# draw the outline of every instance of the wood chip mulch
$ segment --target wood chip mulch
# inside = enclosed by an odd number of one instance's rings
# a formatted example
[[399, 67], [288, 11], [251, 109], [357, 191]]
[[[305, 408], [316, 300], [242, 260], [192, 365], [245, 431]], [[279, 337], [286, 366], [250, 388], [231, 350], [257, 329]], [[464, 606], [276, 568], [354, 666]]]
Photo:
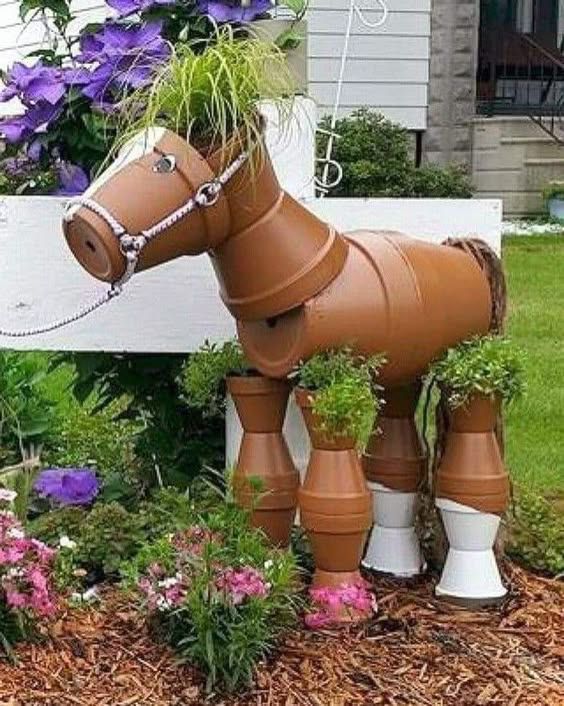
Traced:
[[211, 704], [215, 706], [441, 706], [445, 705], [564, 706], [564, 583], [535, 576], [509, 563], [504, 568], [512, 593], [499, 608], [472, 612], [433, 599], [433, 581], [428, 577], [400, 584], [389, 579], [373, 580], [380, 610], [374, 620], [360, 627], [321, 632], [295, 631], [288, 637], [275, 659], [258, 670], [255, 689], [237, 698], [206, 696], [201, 678], [189, 667], [177, 665], [169, 649], [152, 641], [138, 615], [117, 590], [108, 589], [98, 610], [71, 611], [53, 625], [46, 643], [19, 647], [17, 666], [0, 663], [0, 706], [188, 706]]

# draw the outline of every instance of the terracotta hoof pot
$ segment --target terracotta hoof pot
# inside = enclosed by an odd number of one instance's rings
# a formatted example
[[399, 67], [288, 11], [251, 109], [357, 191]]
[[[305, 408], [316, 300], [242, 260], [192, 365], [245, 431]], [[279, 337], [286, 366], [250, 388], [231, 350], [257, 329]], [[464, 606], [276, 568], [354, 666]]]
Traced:
[[319, 429], [319, 423], [312, 411], [312, 392], [298, 388], [296, 398], [301, 409], [313, 447], [304, 483], [298, 494], [301, 514], [301, 523], [308, 533], [316, 567], [313, 582], [313, 587], [327, 587], [336, 588], [345, 584], [352, 584], [360, 581], [359, 566], [365, 544], [372, 522], [371, 496], [367, 488], [354, 440], [346, 437], [327, 438]]
[[233, 481], [235, 497], [239, 505], [253, 510], [251, 519], [253, 526], [261, 528], [276, 546], [288, 546], [297, 506], [297, 492], [299, 485], [299, 476], [291, 458], [282, 430], [290, 388], [288, 381], [256, 377], [230, 377], [227, 381], [228, 389], [232, 397], [244, 431]]
[[436, 504], [441, 514], [449, 542], [449, 552], [436, 593], [445, 598], [478, 606], [497, 601], [505, 595], [506, 590], [503, 586], [492, 548], [500, 521], [499, 515], [507, 509], [509, 495], [509, 478], [503, 462], [494, 430], [501, 406], [499, 399], [476, 395], [463, 406], [452, 411], [444, 455], [437, 473], [436, 488]]
[[377, 424], [379, 429], [372, 436], [362, 460], [363, 469], [373, 495], [374, 517], [375, 523], [363, 563], [366, 568], [403, 577], [413, 576], [420, 573], [424, 565], [414, 525], [415, 519], [416, 492], [426, 468], [426, 459], [414, 418], [421, 389], [419, 381], [409, 385], [387, 389], [384, 393], [385, 404]]

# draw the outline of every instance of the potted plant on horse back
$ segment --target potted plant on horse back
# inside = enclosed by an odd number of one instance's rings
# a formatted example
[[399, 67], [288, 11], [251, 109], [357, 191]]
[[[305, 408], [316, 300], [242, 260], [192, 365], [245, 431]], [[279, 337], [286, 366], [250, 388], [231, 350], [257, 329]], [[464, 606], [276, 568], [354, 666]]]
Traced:
[[358, 569], [367, 536], [372, 523], [371, 499], [360, 463], [359, 455], [370, 437], [380, 404], [374, 379], [383, 360], [380, 356], [367, 359], [353, 356], [347, 349], [316, 354], [300, 366], [295, 375], [297, 381], [296, 398], [303, 414], [313, 447], [304, 483], [299, 492], [299, 503], [302, 523], [310, 538], [316, 567], [313, 583], [315, 587], [337, 588], [343, 585], [357, 583], [360, 578]]
[[451, 547], [436, 594], [472, 602], [484, 603], [503, 597], [506, 591], [501, 581], [492, 549], [502, 513], [506, 510], [509, 498], [509, 479], [495, 432], [503, 403], [508, 403], [520, 395], [524, 389], [522, 353], [507, 340], [499, 336], [491, 335], [466, 341], [451, 350], [433, 366], [433, 373], [448, 408], [448, 420], [444, 450], [440, 458], [435, 483], [436, 505], [440, 510]]
[[299, 476], [291, 458], [282, 430], [290, 391], [289, 381], [266, 378], [253, 371], [245, 360], [242, 350], [236, 341], [229, 341], [220, 346], [206, 343], [186, 362], [182, 377], [184, 391], [190, 404], [215, 411], [225, 404], [226, 391], [231, 395], [244, 431], [233, 477], [233, 490], [237, 503], [250, 511], [252, 525], [262, 529], [274, 545], [288, 546], [296, 511]]

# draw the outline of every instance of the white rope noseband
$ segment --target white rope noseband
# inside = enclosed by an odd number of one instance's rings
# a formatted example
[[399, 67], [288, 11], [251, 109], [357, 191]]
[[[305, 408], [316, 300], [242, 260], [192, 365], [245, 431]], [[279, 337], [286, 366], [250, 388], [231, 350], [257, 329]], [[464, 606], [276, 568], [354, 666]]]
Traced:
[[242, 152], [218, 177], [201, 185], [196, 192], [184, 204], [149, 228], [136, 235], [128, 233], [126, 228], [103, 206], [93, 199], [80, 197], [70, 201], [67, 205], [64, 217], [66, 222], [71, 222], [80, 206], [86, 208], [105, 221], [118, 241], [120, 250], [126, 262], [125, 270], [119, 279], [112, 283], [108, 291], [92, 302], [73, 314], [44, 326], [15, 331], [0, 329], [0, 336], [15, 338], [23, 338], [52, 332], [84, 318], [121, 294], [124, 286], [131, 278], [136, 271], [141, 253], [147, 244], [198, 208], [210, 208], [218, 202], [221, 192], [226, 185], [248, 160], [248, 152]]

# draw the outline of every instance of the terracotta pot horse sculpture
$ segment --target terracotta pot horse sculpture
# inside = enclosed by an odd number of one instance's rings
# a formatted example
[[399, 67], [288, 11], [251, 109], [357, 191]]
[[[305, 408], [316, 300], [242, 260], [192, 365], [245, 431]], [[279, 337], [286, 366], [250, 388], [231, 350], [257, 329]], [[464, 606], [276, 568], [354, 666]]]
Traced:
[[[492, 321], [492, 294], [488, 278], [476, 258], [459, 248], [427, 243], [398, 233], [375, 231], [342, 234], [323, 222], [281, 189], [265, 149], [257, 144], [260, 157], [252, 162], [235, 144], [206, 158], [179, 136], [165, 129], [155, 128], [131, 141], [117, 160], [66, 213], [63, 230], [71, 250], [85, 269], [100, 280], [121, 283], [134, 269], [142, 271], [183, 255], [209, 254], [219, 282], [221, 299], [237, 321], [239, 338], [249, 362], [264, 376], [284, 379], [297, 364], [317, 352], [347, 345], [362, 355], [384, 352], [388, 361], [380, 374], [387, 402], [379, 436], [375, 435], [363, 460], [365, 474], [376, 503], [376, 525], [364, 564], [403, 575], [417, 573], [421, 565], [413, 528], [413, 502], [426, 463], [414, 420], [421, 378], [432, 360], [458, 341], [489, 331]], [[279, 453], [270, 459], [274, 475]], [[448, 498], [459, 501], [455, 487]]]

